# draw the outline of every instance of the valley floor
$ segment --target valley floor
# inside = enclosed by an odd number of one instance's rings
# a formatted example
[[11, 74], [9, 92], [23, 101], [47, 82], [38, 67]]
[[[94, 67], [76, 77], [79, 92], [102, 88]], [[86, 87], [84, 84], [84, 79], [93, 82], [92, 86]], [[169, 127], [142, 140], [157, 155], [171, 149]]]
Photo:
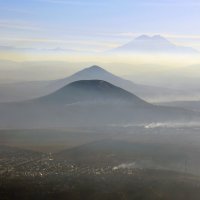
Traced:
[[198, 127], [180, 128], [161, 128], [129, 127], [123, 128], [112, 127], [108, 128], [89, 128], [87, 129], [79, 128], [47, 130], [0, 130], [0, 195], [2, 200], [17, 199], [35, 199], [39, 200], [54, 199], [109, 199], [125, 199], [158, 200], [156, 199], [170, 200], [199, 199], [200, 195], [200, 161], [199, 157], [200, 149], [200, 136]]

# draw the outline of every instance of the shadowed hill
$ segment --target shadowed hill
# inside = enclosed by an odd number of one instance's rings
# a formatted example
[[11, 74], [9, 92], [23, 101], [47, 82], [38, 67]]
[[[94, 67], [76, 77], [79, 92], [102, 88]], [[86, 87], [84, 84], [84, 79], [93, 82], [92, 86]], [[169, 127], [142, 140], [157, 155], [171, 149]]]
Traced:
[[96, 65], [92, 65], [94, 66], [89, 67], [77, 72], [74, 74], [68, 77], [58, 80], [52, 81], [48, 87], [48, 90], [56, 90], [70, 83], [81, 80], [103, 80], [130, 92], [146, 100], [151, 99], [165, 99], [187, 95], [190, 95], [186, 93], [188, 92], [165, 88], [153, 86], [144, 85], [135, 83], [131, 81], [127, 80], [115, 75], [104, 69]]
[[31, 128], [35, 127], [39, 128], [56, 127], [66, 127], [73, 126], [71, 127], [88, 126], [108, 126], [118, 124], [122, 125], [144, 123], [182, 121], [189, 121], [196, 120], [200, 118], [198, 113], [180, 108], [175, 108], [153, 105], [146, 102], [135, 95], [121, 88], [115, 86], [105, 81], [99, 80], [82, 80], [71, 83], [52, 93], [46, 96], [28, 101], [26, 101], [19, 103], [9, 103], [0, 105], [0, 128]]
[[143, 106], [149, 104], [139, 98], [135, 95], [121, 88], [115, 86], [105, 81], [99, 80], [81, 80], [69, 84], [63, 87], [57, 91], [51, 94], [40, 98], [36, 101], [44, 103], [66, 104], [70, 104], [80, 102], [93, 102], [106, 101], [123, 102], [135, 104]]
[[0, 90], [0, 102], [13, 102], [17, 101], [28, 100], [46, 95], [56, 91], [61, 88], [73, 82], [83, 80], [102, 80], [110, 83], [114, 85], [130, 92], [146, 100], [156, 100], [154, 99], [160, 100], [164, 99], [164, 101], [171, 99], [176, 99], [181, 97], [190, 96], [194, 93], [189, 92], [170, 89], [166, 88], [137, 84], [131, 81], [124, 79], [109, 72], [98, 66], [94, 65], [94, 66], [89, 67], [77, 72], [71, 76], [56, 80], [50, 81], [38, 81], [19, 83], [11, 84], [7, 84], [1, 85]]

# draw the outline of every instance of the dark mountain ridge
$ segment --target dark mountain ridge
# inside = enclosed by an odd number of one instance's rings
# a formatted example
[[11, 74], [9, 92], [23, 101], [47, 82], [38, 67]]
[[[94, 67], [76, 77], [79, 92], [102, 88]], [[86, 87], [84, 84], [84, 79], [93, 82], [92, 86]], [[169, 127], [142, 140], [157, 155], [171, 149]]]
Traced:
[[72, 82], [74, 82], [80, 80], [95, 80], [93, 79], [103, 80], [123, 89], [135, 94], [136, 95], [146, 100], [153, 99], [171, 98], [179, 96], [184, 96], [188, 94], [184, 91], [174, 90], [160, 87], [137, 84], [131, 81], [127, 80], [115, 75], [104, 69], [96, 65], [92, 66], [84, 69], [74, 74], [73, 75], [63, 79], [53, 81], [49, 86], [52, 90], [56, 90]]
[[109, 126], [116, 124], [120, 125], [129, 124], [154, 123], [159, 122], [186, 122], [200, 119], [200, 114], [195, 112], [179, 108], [151, 105], [153, 104], [148, 103], [131, 93], [102, 80], [82, 80], [71, 83], [52, 93], [43, 97], [18, 103], [14, 103], [0, 104], [0, 128], [47, 128], [74, 127]]
[[110, 83], [114, 85], [130, 92], [148, 101], [151, 100], [156, 101], [154, 100], [160, 101], [158, 100], [166, 101], [175, 99], [179, 99], [186, 96], [193, 95], [189, 92], [184, 91], [165, 88], [160, 87], [137, 84], [131, 81], [127, 80], [115, 75], [104, 69], [96, 65], [89, 67], [77, 72], [70, 76], [62, 79], [47, 81], [39, 81], [27, 82], [11, 84], [1, 85], [0, 90], [0, 102], [13, 102], [26, 100], [35, 98], [50, 94], [65, 86], [70, 83], [81, 80], [102, 80]]
[[147, 104], [146, 102], [139, 98], [135, 95], [121, 88], [115, 86], [110, 83], [107, 82], [102, 80], [79, 80], [81, 81], [76, 81], [69, 84], [65, 86], [53, 93], [44, 97], [42, 97], [36, 100], [36, 101], [46, 103], [63, 104], [67, 104], [87, 102], [95, 102], [106, 101], [130, 103], [134, 104], [143, 105]]

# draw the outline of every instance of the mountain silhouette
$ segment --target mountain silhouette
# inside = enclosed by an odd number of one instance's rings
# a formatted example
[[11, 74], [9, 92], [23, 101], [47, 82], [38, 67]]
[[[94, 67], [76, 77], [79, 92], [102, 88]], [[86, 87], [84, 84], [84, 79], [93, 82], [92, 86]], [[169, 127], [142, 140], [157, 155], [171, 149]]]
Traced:
[[82, 126], [86, 127], [97, 126], [109, 126], [113, 124], [121, 125], [132, 124], [136, 125], [146, 123], [169, 122], [182, 122], [196, 120], [200, 119], [199, 113], [179, 108], [153, 105], [145, 101], [133, 94], [121, 88], [117, 87], [112, 84], [102, 80], [81, 80], [79, 81], [73, 82], [50, 94], [39, 98], [17, 103], [12, 103], [0, 104], [0, 127], [4, 128], [8, 127], [13, 128], [41, 128], [78, 127]]
[[161, 87], [151, 86], [140, 84], [135, 83], [115, 75], [104, 69], [96, 65], [93, 65], [77, 72], [70, 76], [60, 79], [48, 81], [39, 81], [25, 82], [19, 83], [5, 84], [0, 86], [0, 102], [11, 102], [22, 101], [46, 95], [51, 93], [65, 86], [70, 83], [81, 80], [103, 80], [123, 89], [128, 91], [148, 101], [156, 100], [157, 101], [161, 100], [162, 101], [174, 100], [183, 98], [186, 96], [190, 96], [195, 95], [191, 92], [184, 91], [178, 90], [165, 88]]
[[[135, 95], [121, 88], [115, 86], [108, 82], [101, 80], [79, 80], [81, 81], [76, 81], [69, 84], [63, 87], [57, 91], [51, 94], [44, 97], [37, 99], [37, 101], [45, 103], [64, 104], [70, 104], [80, 102], [99, 102], [104, 101], [102, 102], [108, 101], [126, 103], [130, 103], [139, 105], [143, 106], [147, 103]], [[101, 71], [102, 72], [101, 68], [96, 68], [96, 69]]]
[[159, 35], [150, 36], [146, 35], [142, 35], [129, 42], [112, 50], [111, 52], [132, 53], [130, 52], [139, 53], [165, 53], [169, 54], [173, 53], [178, 54], [195, 54], [199, 53], [198, 51], [190, 47], [178, 46], [170, 42], [170, 41], [163, 37]]
[[108, 82], [112, 82], [113, 79], [115, 79], [115, 83], [119, 77], [116, 76], [102, 68], [96, 65], [93, 65], [93, 66], [86, 68], [77, 72], [70, 76], [63, 79], [61, 79], [57, 80], [52, 83], [52, 87], [58, 88], [63, 86], [69, 83], [80, 80], [95, 80], [93, 79], [108, 81]]
[[130, 92], [146, 100], [156, 99], [160, 99], [171, 98], [179, 96], [183, 96], [188, 95], [183, 91], [175, 90], [166, 88], [151, 86], [139, 84], [137, 84], [131, 81], [127, 80], [115, 75], [104, 69], [96, 65], [92, 65], [94, 66], [89, 67], [77, 72], [74, 74], [70, 76], [63, 79], [56, 80], [50, 83], [50, 87], [49, 85], [51, 91], [56, 90], [72, 82], [80, 80], [95, 80], [93, 79], [103, 80]]

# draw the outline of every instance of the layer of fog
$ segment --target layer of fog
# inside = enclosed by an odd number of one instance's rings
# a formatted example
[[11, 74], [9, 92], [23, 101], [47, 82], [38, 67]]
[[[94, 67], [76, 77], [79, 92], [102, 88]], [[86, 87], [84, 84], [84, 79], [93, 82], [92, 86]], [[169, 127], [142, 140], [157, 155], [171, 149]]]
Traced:
[[135, 127], [142, 127], [146, 129], [164, 128], [193, 128], [200, 129], [200, 123], [198, 122], [190, 122], [186, 121], [184, 122], [154, 122], [150, 123], [136, 124], [135, 123], [131, 124], [132, 123], [126, 124], [110, 124], [111, 127], [120, 127], [124, 128]]
[[123, 163], [119, 165], [113, 167], [113, 170], [128, 169], [167, 169], [167, 168], [163, 166], [158, 164], [159, 163], [156, 163], [152, 160], [137, 160], [139, 161], [135, 161], [130, 163]]
[[52, 80], [66, 77], [82, 69], [95, 64], [100, 66], [114, 74], [131, 80], [136, 83], [166, 87], [166, 88], [189, 89], [199, 89], [199, 76], [200, 56], [170, 56], [150, 55], [142, 56], [138, 55], [126, 56], [103, 55], [93, 56], [87, 56], [67, 56], [66, 54], [65, 59], [61, 58], [51, 60], [51, 57], [46, 57], [42, 60], [36, 58], [31, 60], [14, 62], [6, 60], [0, 60], [0, 83], [12, 82], [16, 82], [46, 80]]

